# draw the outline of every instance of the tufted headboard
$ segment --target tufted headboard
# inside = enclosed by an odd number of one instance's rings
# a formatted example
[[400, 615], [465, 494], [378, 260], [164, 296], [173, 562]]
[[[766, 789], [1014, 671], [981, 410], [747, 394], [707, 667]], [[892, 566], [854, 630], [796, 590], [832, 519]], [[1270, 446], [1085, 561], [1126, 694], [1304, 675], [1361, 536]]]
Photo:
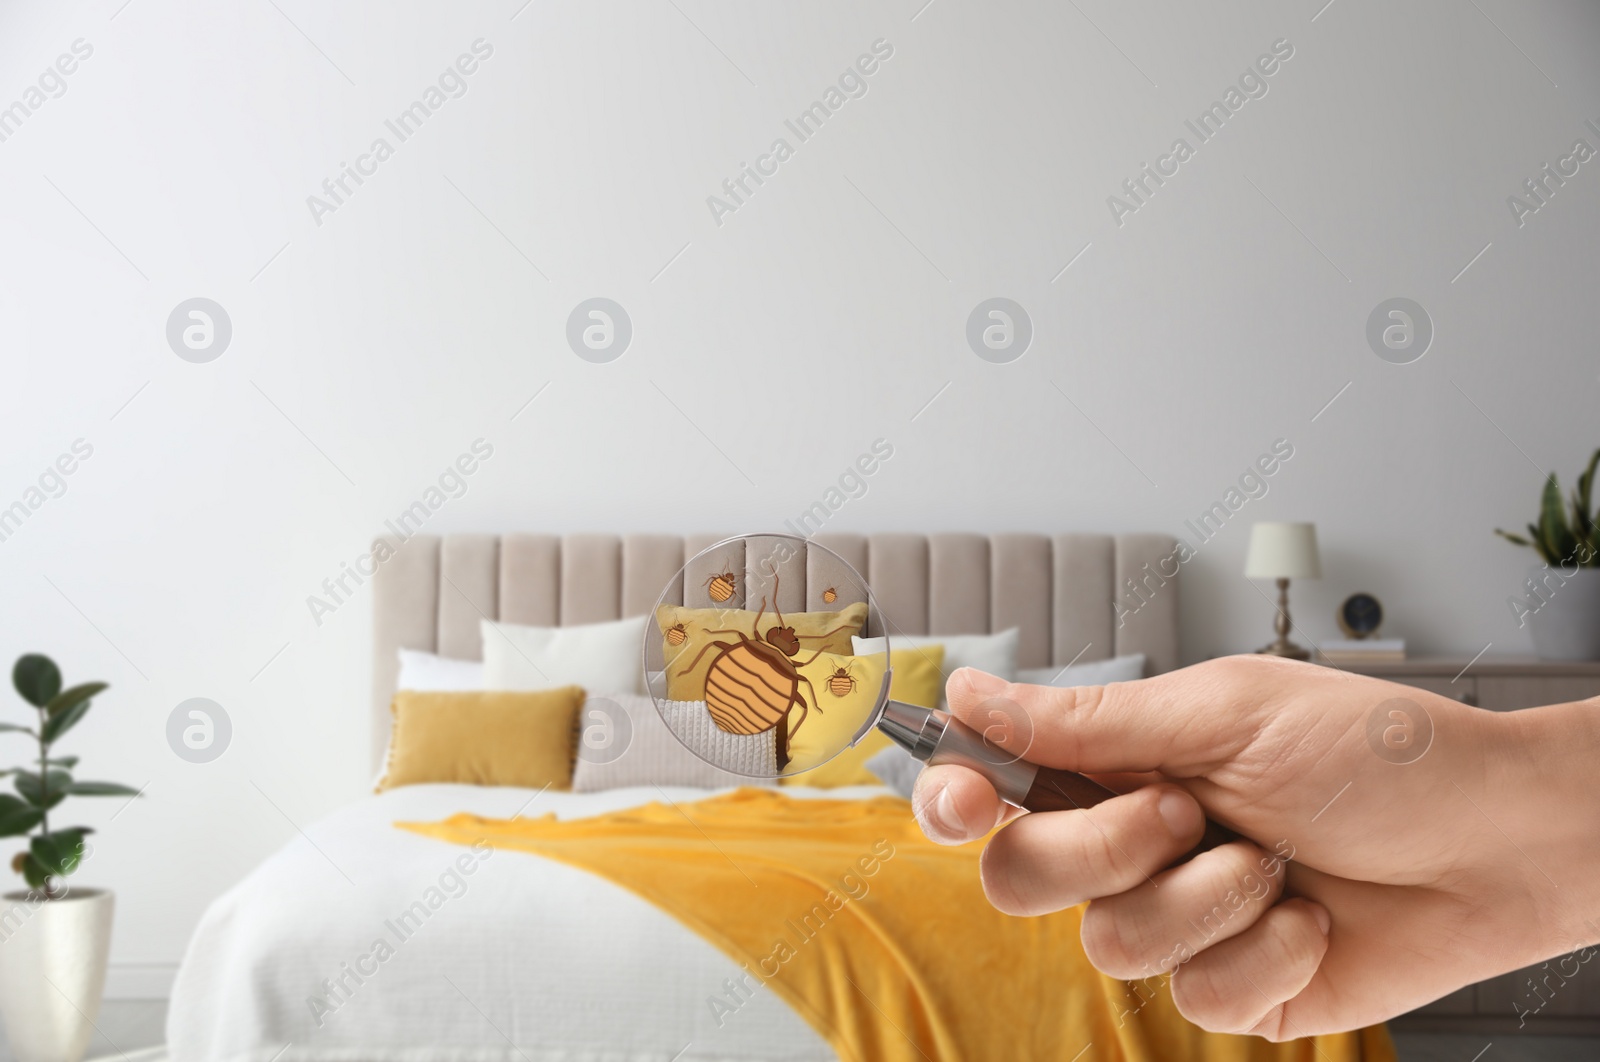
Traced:
[[[1048, 667], [1144, 652], [1150, 674], [1178, 667], [1176, 578], [1151, 576], [1174, 550], [1175, 540], [1165, 534], [818, 534], [811, 540], [834, 551], [866, 577], [891, 634], [985, 633], [1020, 627], [1019, 667]], [[474, 534], [379, 539], [391, 553], [374, 574], [373, 687], [375, 757], [384, 752], [398, 667], [396, 649], [409, 648], [461, 659], [481, 659], [480, 619], [549, 626], [602, 622], [648, 612], [688, 558], [728, 535]], [[821, 551], [801, 552], [782, 569], [780, 608], [823, 609], [821, 592], [838, 580], [829, 573], [836, 561]], [[763, 589], [765, 576], [742, 566], [743, 557], [719, 554], [688, 575], [692, 584], [713, 574], [712, 563], [746, 572], [729, 607], [742, 607], [745, 586]], [[1142, 606], [1118, 624], [1112, 600], [1127, 597], [1134, 585], [1150, 594]], [[681, 581], [668, 599], [682, 602]]]

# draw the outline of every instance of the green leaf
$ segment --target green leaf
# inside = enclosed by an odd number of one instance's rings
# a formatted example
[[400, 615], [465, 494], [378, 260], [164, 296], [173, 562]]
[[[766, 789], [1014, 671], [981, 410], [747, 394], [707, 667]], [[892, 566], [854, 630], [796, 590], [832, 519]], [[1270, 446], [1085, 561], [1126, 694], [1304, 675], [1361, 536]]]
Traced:
[[1596, 449], [1585, 472], [1580, 475], [1578, 482], [1578, 488], [1576, 497], [1581, 510], [1593, 525], [1592, 493], [1597, 467], [1600, 467], [1600, 449]]
[[1541, 513], [1539, 525], [1531, 524], [1527, 525], [1534, 549], [1540, 558], [1548, 562], [1551, 558], [1548, 536], [1545, 529], [1545, 522]]
[[80, 721], [92, 705], [89, 700], [82, 700], [56, 714], [50, 715], [45, 721], [41, 729], [42, 739], [47, 745], [54, 742]]
[[1556, 475], [1552, 472], [1546, 480], [1541, 502], [1540, 526], [1543, 531], [1546, 549], [1545, 560], [1552, 565], [1559, 565], [1570, 556], [1576, 546], [1572, 533], [1567, 527], [1562, 497]]
[[53, 716], [91, 698], [109, 687], [105, 682], [91, 682], [82, 684], [60, 692], [52, 698], [46, 706], [48, 713]]
[[16, 836], [26, 833], [41, 821], [43, 813], [16, 797], [6, 794], [0, 794], [0, 837]]
[[0, 722], [0, 732], [19, 732], [28, 734], [36, 737], [37, 736], [31, 728], [16, 724]]
[[30, 846], [30, 853], [46, 870], [49, 875], [63, 877], [73, 872], [81, 860], [84, 848], [83, 838], [90, 830], [86, 828], [68, 828], [33, 837]]
[[63, 792], [71, 795], [90, 796], [137, 796], [141, 791], [118, 783], [103, 782], [75, 781], [68, 783], [62, 787]]
[[1579, 476], [1577, 488], [1571, 499], [1574, 527], [1578, 540], [1578, 548], [1583, 551], [1578, 559], [1581, 566], [1592, 566], [1595, 562], [1592, 551], [1597, 540], [1597, 515], [1592, 508], [1593, 485], [1597, 467], [1600, 463], [1600, 449], [1597, 449], [1585, 471]]
[[50, 770], [43, 779], [35, 772], [18, 770], [15, 783], [18, 793], [34, 807], [46, 810], [55, 806], [65, 797], [65, 786], [71, 783], [72, 779], [68, 772], [61, 770]]
[[21, 853], [21, 872], [29, 886], [34, 889], [43, 889], [46, 884], [46, 880], [49, 874], [47, 869], [31, 852]]
[[1555, 565], [1566, 565], [1578, 550], [1578, 539], [1566, 524], [1566, 513], [1562, 506], [1562, 489], [1555, 479], [1555, 473], [1551, 472], [1549, 480], [1544, 481], [1544, 512], [1550, 519], [1550, 528], [1554, 529]]
[[46, 764], [50, 766], [56, 766], [64, 768], [73, 768], [79, 761], [79, 757], [74, 755], [47, 759]]
[[1496, 528], [1494, 533], [1504, 538], [1515, 545], [1525, 547], [1533, 547], [1534, 543], [1527, 538]]
[[1534, 549], [1542, 558], [1544, 555], [1544, 548], [1543, 537], [1541, 529], [1530, 523], [1527, 527]]
[[49, 658], [40, 654], [25, 654], [16, 661], [13, 672], [13, 684], [20, 695], [36, 708], [44, 708], [61, 690], [61, 676], [57, 665]]

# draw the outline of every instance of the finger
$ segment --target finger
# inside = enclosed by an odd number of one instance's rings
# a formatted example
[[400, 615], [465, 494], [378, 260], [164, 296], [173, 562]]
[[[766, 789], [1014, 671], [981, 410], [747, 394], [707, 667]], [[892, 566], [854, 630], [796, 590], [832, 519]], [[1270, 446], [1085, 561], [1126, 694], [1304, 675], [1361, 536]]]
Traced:
[[1268, 910], [1250, 930], [1206, 950], [1175, 970], [1171, 981], [1173, 1000], [1182, 1015], [1210, 1031], [1260, 1035], [1274, 1041], [1302, 1035], [1284, 1020], [1284, 1003], [1300, 994], [1312, 980], [1328, 948], [1329, 913], [1320, 905], [1305, 899], [1291, 899]]
[[1219, 846], [1122, 893], [1093, 900], [1085, 911], [1080, 935], [1090, 963], [1111, 976], [1127, 979], [1148, 977], [1168, 970], [1211, 947], [1241, 934], [1255, 924], [1283, 892], [1283, 865], [1251, 843], [1240, 841]]
[[992, 784], [978, 773], [955, 764], [926, 767], [918, 777], [912, 797], [913, 812], [925, 835], [936, 843], [956, 845], [980, 838], [992, 831], [1010, 806], [1001, 801]]
[[1089, 809], [1030, 814], [1012, 823], [989, 840], [980, 861], [984, 889], [991, 903], [1004, 913], [1029, 916], [1049, 913], [1092, 899], [1119, 893], [1151, 880], [1152, 875], [1195, 846], [1204, 830], [1204, 815], [1193, 797], [1177, 786], [1160, 785], [1117, 796]]
[[1044, 765], [1091, 773], [1162, 770], [1170, 774], [1189, 775], [1224, 762], [1247, 746], [1254, 733], [1257, 710], [1282, 680], [1276, 669], [1233, 657], [1142, 680], [1098, 686], [1060, 688], [1014, 684], [971, 668], [957, 669], [947, 683], [947, 698], [952, 714], [1006, 751]]
[[1167, 778], [1157, 771], [1135, 772], [1094, 773], [1093, 780], [1109, 789], [1119, 793], [1129, 792], [1151, 784], [1167, 781]]

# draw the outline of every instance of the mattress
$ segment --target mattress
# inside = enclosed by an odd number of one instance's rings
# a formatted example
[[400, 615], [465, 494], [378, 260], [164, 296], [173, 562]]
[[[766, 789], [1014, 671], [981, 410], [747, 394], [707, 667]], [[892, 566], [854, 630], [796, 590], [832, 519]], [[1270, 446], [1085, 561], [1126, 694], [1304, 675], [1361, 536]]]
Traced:
[[[404, 787], [361, 800], [312, 825], [207, 908], [173, 985], [167, 1037], [174, 1062], [513, 1062], [818, 1062], [837, 1058], [826, 1042], [779, 998], [763, 990], [731, 1016], [718, 1017], [711, 1004], [742, 971], [732, 959], [660, 910], [611, 882], [535, 854], [447, 845], [392, 826], [395, 821], [433, 821], [462, 811], [490, 817], [555, 815], [574, 819], [655, 801], [693, 802], [714, 790], [646, 787], [582, 794], [452, 785]], [[888, 791], [876, 786], [822, 790], [787, 786], [794, 798], [874, 796]]]

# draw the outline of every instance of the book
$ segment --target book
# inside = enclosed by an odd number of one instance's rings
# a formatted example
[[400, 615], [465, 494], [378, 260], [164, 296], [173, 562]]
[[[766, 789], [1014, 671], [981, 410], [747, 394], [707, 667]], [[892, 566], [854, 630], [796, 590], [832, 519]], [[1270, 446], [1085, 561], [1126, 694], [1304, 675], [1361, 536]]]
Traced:
[[1319, 648], [1322, 659], [1331, 663], [1373, 663], [1402, 661], [1406, 659], [1404, 638], [1384, 639], [1334, 639], [1322, 642]]
[[1329, 639], [1319, 643], [1324, 653], [1347, 652], [1372, 653], [1405, 653], [1405, 640], [1401, 638]]

